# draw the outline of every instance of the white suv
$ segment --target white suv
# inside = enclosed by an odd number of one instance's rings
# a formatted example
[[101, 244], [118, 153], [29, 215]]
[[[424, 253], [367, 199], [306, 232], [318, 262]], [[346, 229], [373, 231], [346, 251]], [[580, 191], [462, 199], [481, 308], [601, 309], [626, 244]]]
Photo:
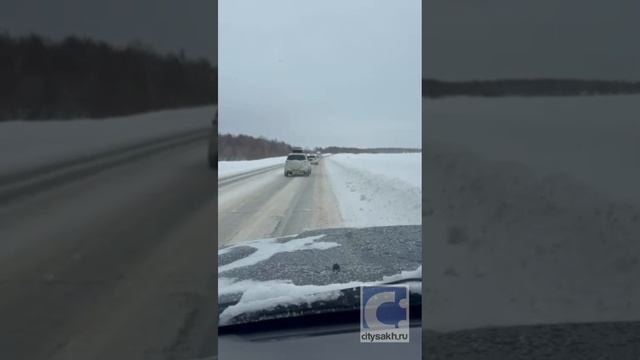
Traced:
[[288, 155], [285, 163], [284, 174], [286, 177], [298, 174], [309, 176], [311, 173], [311, 166], [306, 154], [302, 153], [292, 153]]

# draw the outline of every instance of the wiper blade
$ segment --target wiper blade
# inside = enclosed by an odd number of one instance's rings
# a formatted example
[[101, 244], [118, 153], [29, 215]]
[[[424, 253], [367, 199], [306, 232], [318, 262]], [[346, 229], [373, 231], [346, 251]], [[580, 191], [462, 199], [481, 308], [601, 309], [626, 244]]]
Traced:
[[[250, 314], [246, 314], [234, 319], [233, 323], [218, 327], [218, 335], [233, 334], [237, 335], [242, 334], [261, 333], [295, 329], [310, 328], [318, 329], [324, 327], [328, 327], [344, 325], [356, 328], [360, 326], [360, 288], [356, 287], [344, 292], [345, 297], [355, 301], [345, 301], [341, 298], [340, 307], [333, 303], [328, 303], [321, 307], [317, 303], [289, 306], [289, 311], [283, 311], [273, 310], [270, 315], [263, 311]], [[421, 322], [421, 315], [422, 307], [420, 294], [410, 294], [410, 326], [418, 326]], [[332, 305], [327, 308], [327, 304]]]
[[416, 278], [418, 277], [414, 278], [406, 278], [398, 280], [386, 282], [381, 283], [380, 285], [387, 285], [402, 284], [418, 282], [420, 283], [422, 282], [422, 278]]

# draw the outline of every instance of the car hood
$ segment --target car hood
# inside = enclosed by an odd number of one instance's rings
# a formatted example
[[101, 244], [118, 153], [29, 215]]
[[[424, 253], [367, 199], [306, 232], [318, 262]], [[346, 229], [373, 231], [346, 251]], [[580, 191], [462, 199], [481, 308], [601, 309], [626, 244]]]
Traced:
[[[258, 314], [262, 317], [269, 317], [268, 310], [290, 306], [321, 304], [322, 312], [331, 309], [332, 301], [345, 305], [344, 289], [352, 289], [365, 284], [378, 284], [411, 280], [412, 292], [421, 292], [421, 225], [416, 225], [328, 229], [310, 231], [290, 236], [245, 242], [220, 249], [218, 254], [219, 272], [218, 290], [219, 296], [220, 326], [256, 320], [247, 314]], [[282, 311], [271, 315], [283, 316]], [[358, 296], [349, 296], [354, 302]]]

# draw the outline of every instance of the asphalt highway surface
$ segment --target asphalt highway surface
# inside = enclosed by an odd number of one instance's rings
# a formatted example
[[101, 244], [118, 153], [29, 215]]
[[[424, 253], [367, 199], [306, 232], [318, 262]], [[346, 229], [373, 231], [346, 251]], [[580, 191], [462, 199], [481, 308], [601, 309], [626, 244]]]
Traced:
[[0, 187], [0, 359], [192, 359], [212, 355], [217, 351], [216, 226], [216, 172], [208, 167], [206, 158], [208, 129], [203, 131], [86, 159], [1, 180]]
[[220, 247], [239, 243], [243, 241], [297, 234], [307, 230], [319, 229], [339, 226], [341, 222], [337, 201], [331, 189], [323, 159], [318, 165], [312, 165], [312, 172], [310, 176], [284, 177], [284, 165], [256, 171], [252, 173], [224, 178], [219, 181], [218, 236]]

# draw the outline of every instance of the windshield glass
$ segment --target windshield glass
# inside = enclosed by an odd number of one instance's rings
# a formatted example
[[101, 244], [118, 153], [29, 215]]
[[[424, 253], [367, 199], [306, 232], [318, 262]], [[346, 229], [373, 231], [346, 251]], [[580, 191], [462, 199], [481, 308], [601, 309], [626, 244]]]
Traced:
[[[364, 9], [359, 2], [327, 1], [266, 3], [260, 0], [248, 0], [243, 2], [226, 1], [219, 4], [228, 22], [221, 23], [220, 61], [225, 64], [220, 73], [221, 127], [240, 134], [218, 146], [228, 149], [228, 156], [220, 161], [218, 187], [218, 233], [220, 326], [237, 325], [283, 317], [296, 318], [306, 311], [323, 313], [348, 309], [358, 311], [360, 297], [348, 297], [340, 291], [411, 278], [411, 294], [420, 296], [421, 262], [421, 125], [419, 90], [412, 79], [420, 77], [420, 2], [412, 1], [389, 5], [389, 1], [371, 0]], [[372, 23], [388, 23], [383, 40], [385, 51], [381, 53], [378, 46], [358, 45], [371, 42]], [[331, 71], [310, 71], [305, 62], [317, 63], [320, 70], [331, 64]], [[309, 45], [300, 44], [300, 36], [312, 39]], [[316, 152], [325, 153], [322, 163], [317, 161]], [[304, 124], [323, 124], [312, 131]], [[252, 8], [258, 16], [248, 16], [247, 8]], [[408, 295], [398, 292], [398, 302]], [[264, 39], [279, 39], [276, 44]], [[283, 147], [294, 153], [282, 152]], [[241, 48], [229, 44], [244, 44]]]

